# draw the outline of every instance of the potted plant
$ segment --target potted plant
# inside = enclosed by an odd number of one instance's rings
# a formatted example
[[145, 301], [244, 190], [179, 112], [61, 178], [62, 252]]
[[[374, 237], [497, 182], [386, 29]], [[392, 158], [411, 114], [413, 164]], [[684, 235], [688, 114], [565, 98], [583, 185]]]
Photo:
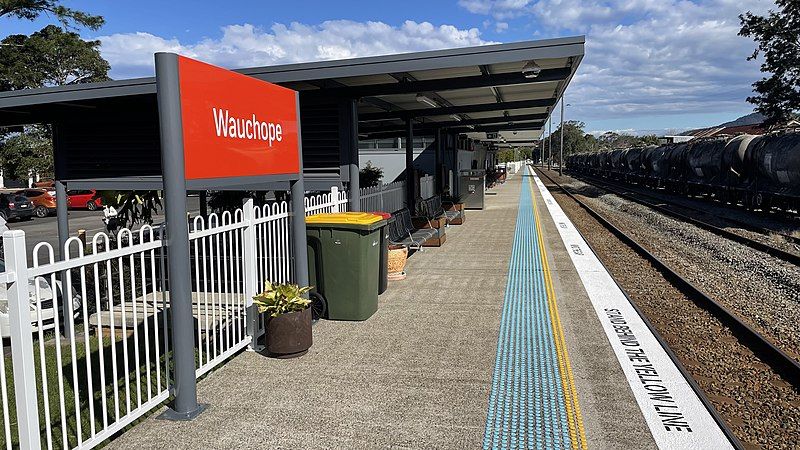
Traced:
[[407, 246], [396, 244], [390, 244], [388, 247], [388, 279], [394, 281], [404, 280], [406, 277], [404, 270], [407, 262], [408, 250]]
[[268, 281], [265, 285], [264, 291], [253, 298], [254, 304], [258, 306], [259, 311], [267, 316], [265, 328], [266, 348], [270, 356], [278, 358], [292, 358], [304, 355], [312, 345], [312, 333], [311, 329], [312, 319], [310, 306], [311, 300], [301, 297], [312, 288], [308, 287], [301, 287], [295, 284], [274, 284]]

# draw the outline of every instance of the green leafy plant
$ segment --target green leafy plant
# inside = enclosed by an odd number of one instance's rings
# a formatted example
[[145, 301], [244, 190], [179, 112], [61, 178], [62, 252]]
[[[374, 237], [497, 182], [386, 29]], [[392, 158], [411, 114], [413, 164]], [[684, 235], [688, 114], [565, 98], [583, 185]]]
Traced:
[[281, 315], [293, 312], [302, 311], [309, 307], [311, 301], [301, 296], [310, 290], [311, 286], [301, 287], [295, 284], [280, 284], [267, 281], [263, 292], [253, 297], [254, 304], [258, 306], [259, 312], [268, 314], [271, 317], [277, 317]]
[[366, 166], [359, 171], [359, 187], [364, 188], [377, 186], [381, 181], [383, 177], [383, 169], [372, 165], [371, 161], [367, 161]]

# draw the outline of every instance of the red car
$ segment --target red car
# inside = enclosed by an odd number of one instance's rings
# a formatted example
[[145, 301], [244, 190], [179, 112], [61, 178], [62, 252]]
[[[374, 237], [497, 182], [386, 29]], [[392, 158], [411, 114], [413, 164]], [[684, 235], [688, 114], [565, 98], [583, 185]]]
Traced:
[[69, 207], [74, 208], [85, 208], [91, 211], [99, 210], [102, 206], [102, 199], [98, 196], [97, 191], [92, 189], [93, 190], [67, 190], [68, 202]]

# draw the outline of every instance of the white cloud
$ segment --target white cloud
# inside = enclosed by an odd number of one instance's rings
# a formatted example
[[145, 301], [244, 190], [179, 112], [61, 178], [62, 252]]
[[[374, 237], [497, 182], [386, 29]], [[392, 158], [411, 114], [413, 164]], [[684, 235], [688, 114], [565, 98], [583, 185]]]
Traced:
[[584, 119], [600, 119], [628, 117], [634, 120], [648, 116], [689, 113], [738, 112], [748, 109], [745, 99], [751, 92], [751, 83], [760, 77], [758, 63], [745, 60], [752, 52], [755, 43], [737, 36], [739, 29], [738, 14], [748, 10], [763, 12], [775, 4], [768, 0], [543, 0], [527, 2], [510, 2], [502, 0], [461, 0], [460, 4], [469, 11], [494, 17], [526, 15], [522, 20], [535, 20], [545, 35], [586, 33], [586, 56], [568, 94], [568, 101], [574, 105], [575, 114]]
[[126, 78], [153, 75], [153, 53], [160, 51], [169, 51], [196, 58], [224, 67], [235, 68], [330, 59], [336, 59], [479, 45], [489, 43], [481, 38], [479, 29], [460, 29], [451, 25], [436, 26], [427, 22], [407, 21], [396, 27], [380, 22], [358, 22], [346, 20], [325, 21], [318, 25], [310, 25], [294, 22], [288, 25], [276, 23], [266, 30], [249, 24], [223, 26], [221, 38], [207, 38], [195, 43], [186, 43], [174, 38], [166, 38], [143, 32], [114, 34], [100, 37], [102, 54], [111, 64], [113, 78]]
[[497, 22], [495, 25], [495, 30], [497, 33], [501, 33], [505, 31], [509, 28], [509, 24], [506, 22]]
[[530, 5], [534, 3], [532, 0], [459, 0], [458, 4], [472, 13], [486, 15], [490, 15], [497, 20], [503, 20], [521, 16], [530, 11]]

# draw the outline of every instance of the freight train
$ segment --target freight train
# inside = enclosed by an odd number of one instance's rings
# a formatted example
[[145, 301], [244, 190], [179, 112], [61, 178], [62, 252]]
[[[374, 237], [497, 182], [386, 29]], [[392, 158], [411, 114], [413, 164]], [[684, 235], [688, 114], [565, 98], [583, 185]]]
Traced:
[[692, 140], [688, 142], [641, 148], [635, 148], [571, 155], [566, 160], [567, 168], [573, 171], [688, 195], [707, 196], [730, 204], [741, 204], [748, 208], [767, 210], [772, 208], [797, 213], [800, 206], [800, 131], [759, 135], [745, 135]]

